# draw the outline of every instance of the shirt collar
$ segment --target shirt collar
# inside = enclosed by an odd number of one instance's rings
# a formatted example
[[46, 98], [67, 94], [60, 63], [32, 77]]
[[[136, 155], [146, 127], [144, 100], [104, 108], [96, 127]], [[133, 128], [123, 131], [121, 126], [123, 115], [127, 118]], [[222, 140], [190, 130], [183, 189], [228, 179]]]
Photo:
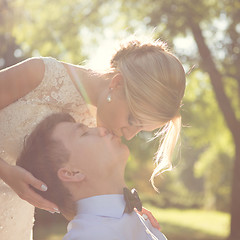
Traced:
[[117, 218], [121, 218], [124, 212], [125, 207], [126, 203], [125, 204], [124, 196], [121, 194], [110, 194], [108, 195], [100, 195], [87, 198], [77, 201], [77, 215], [82, 214], [88, 214], [98, 216], [110, 217]]

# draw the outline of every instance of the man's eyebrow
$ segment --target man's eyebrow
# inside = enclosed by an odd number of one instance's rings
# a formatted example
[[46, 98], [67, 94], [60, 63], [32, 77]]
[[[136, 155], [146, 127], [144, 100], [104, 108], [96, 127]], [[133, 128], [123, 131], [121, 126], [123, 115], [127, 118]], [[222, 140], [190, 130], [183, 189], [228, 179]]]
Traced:
[[76, 125], [76, 129], [82, 128], [86, 127], [84, 124], [80, 123]]
[[85, 131], [88, 127], [85, 125], [81, 123], [77, 124], [75, 127], [75, 131], [81, 131], [82, 133], [85, 132]]

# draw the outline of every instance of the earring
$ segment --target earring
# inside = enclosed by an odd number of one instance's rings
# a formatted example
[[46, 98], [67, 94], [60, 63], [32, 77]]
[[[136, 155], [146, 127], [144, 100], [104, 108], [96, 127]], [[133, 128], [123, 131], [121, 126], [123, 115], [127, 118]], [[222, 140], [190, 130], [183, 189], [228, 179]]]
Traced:
[[110, 103], [112, 101], [111, 92], [113, 88], [110, 88], [110, 91], [107, 97], [107, 102]]

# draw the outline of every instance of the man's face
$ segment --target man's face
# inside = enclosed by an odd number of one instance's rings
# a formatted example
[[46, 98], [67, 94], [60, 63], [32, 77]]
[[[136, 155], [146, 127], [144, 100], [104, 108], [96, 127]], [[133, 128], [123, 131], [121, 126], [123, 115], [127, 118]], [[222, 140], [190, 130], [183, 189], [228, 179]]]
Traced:
[[109, 133], [105, 128], [89, 128], [82, 124], [70, 122], [62, 122], [57, 125], [53, 132], [52, 137], [56, 140], [62, 142], [70, 154], [69, 159], [67, 163], [68, 167], [72, 169], [72, 171], [80, 171], [84, 173], [87, 177], [107, 181], [115, 180], [118, 181], [124, 181], [124, 172], [127, 159], [129, 155], [129, 151], [126, 145], [122, 144], [121, 139], [118, 137]]

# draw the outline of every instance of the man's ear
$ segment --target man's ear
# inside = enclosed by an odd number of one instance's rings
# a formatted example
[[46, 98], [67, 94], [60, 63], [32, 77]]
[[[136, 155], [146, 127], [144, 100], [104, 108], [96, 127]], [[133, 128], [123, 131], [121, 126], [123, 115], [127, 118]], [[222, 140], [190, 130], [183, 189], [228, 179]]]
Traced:
[[61, 181], [66, 182], [80, 182], [84, 180], [85, 179], [85, 175], [82, 172], [78, 171], [74, 171], [67, 168], [60, 168], [57, 173], [58, 175], [58, 177]]
[[115, 89], [119, 87], [123, 87], [124, 84], [122, 75], [119, 73], [118, 73], [114, 75], [110, 82], [109, 87], [110, 88]]

